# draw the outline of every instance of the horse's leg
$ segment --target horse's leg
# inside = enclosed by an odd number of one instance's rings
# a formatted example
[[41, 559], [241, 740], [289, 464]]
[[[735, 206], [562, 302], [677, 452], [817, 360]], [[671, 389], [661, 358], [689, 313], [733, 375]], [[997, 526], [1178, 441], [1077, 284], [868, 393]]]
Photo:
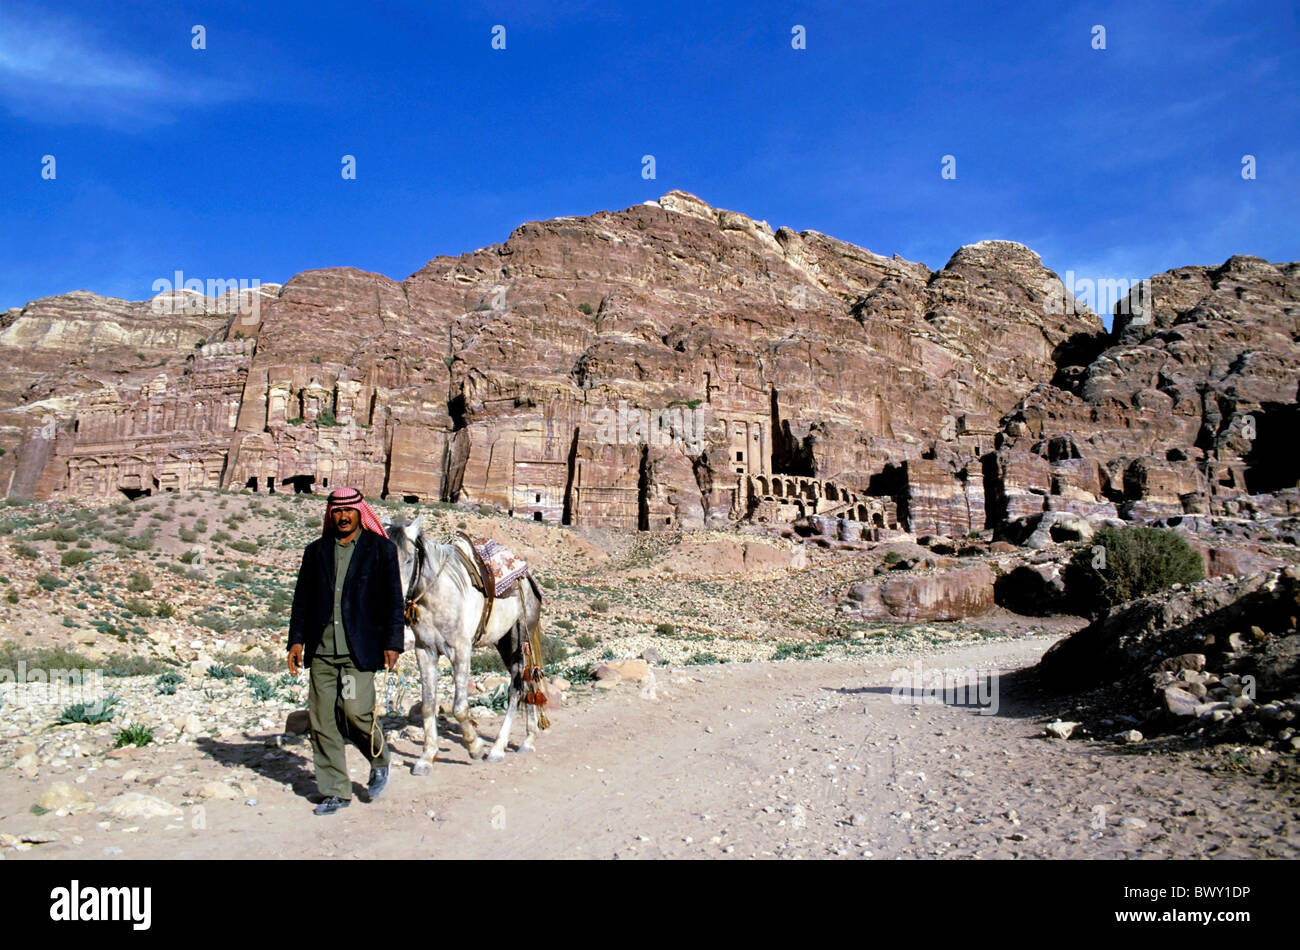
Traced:
[[471, 649], [467, 641], [455, 648], [453, 658], [454, 692], [453, 713], [460, 726], [464, 743], [471, 759], [477, 759], [481, 754], [483, 743], [478, 736], [469, 716], [468, 689], [470, 674]]
[[489, 762], [499, 762], [503, 760], [522, 690], [522, 679], [523, 661], [521, 631], [520, 626], [517, 622], [508, 635], [499, 640], [496, 645], [505, 666], [509, 679], [507, 709], [498, 735], [487, 757]]
[[[527, 590], [526, 598], [521, 602], [521, 615], [519, 623], [519, 629], [522, 644], [524, 638], [531, 638], [530, 634], [540, 629], [540, 606], [525, 579], [521, 583], [521, 591]], [[532, 704], [525, 704], [525, 739], [518, 749], [519, 753], [531, 753], [534, 749], [534, 745], [538, 730], [538, 708]], [[534, 660], [540, 670], [543, 657], [537, 656]], [[542, 638], [538, 637], [538, 643]]]
[[424, 751], [412, 768], [412, 773], [417, 776], [428, 775], [437, 754], [438, 672], [437, 652], [419, 644], [415, 650], [421, 674], [422, 713], [424, 733]]

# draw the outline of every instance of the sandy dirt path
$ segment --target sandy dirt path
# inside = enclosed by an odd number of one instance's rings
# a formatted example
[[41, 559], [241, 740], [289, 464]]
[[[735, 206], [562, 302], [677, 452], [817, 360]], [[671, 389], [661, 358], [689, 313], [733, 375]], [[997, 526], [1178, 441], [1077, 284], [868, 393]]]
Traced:
[[[102, 814], [30, 816], [31, 788], [0, 784], [0, 830], [57, 829], [57, 839], [7, 856], [7, 860], [52, 857], [670, 858], [729, 857], [1296, 857], [1300, 846], [1296, 784], [1269, 785], [1248, 774], [1201, 769], [1188, 757], [1149, 755], [1103, 741], [1048, 741], [1018, 692], [1014, 676], [999, 677], [998, 715], [981, 715], [974, 707], [895, 702], [891, 670], [913, 666], [913, 656], [852, 661], [732, 664], [657, 671], [656, 699], [626, 683], [611, 691], [580, 695], [554, 715], [533, 756], [511, 754], [499, 765], [471, 761], [446, 724], [432, 778], [409, 775], [419, 742], [397, 737], [392, 781], [381, 800], [367, 804], [359, 784], [351, 807], [327, 819], [311, 815], [311, 756], [305, 742], [268, 750], [263, 737], [147, 749], [123, 764], [142, 773], [129, 787], [177, 803], [185, 787], [219, 778], [252, 786], [256, 798], [185, 805], [183, 818], [104, 823]], [[1030, 637], [925, 656], [924, 667], [1011, 671], [1033, 664], [1054, 638]], [[101, 769], [80, 788], [98, 802], [127, 789], [118, 769]], [[352, 752], [354, 781], [364, 783], [367, 768]], [[495, 736], [495, 724], [482, 723], [485, 737]]]

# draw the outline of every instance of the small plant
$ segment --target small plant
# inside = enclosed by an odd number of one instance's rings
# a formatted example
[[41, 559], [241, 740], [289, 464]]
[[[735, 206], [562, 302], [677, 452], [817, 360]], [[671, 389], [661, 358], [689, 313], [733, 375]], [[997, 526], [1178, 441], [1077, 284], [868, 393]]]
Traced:
[[610, 608], [610, 603], [606, 600], [597, 598], [589, 603], [589, 609], [594, 612], [601, 613], [607, 612]]
[[611, 660], [615, 659], [617, 655], [613, 649], [608, 647], [603, 650], [601, 655], [603, 660]]
[[594, 667], [589, 663], [585, 663], [577, 666], [570, 667], [563, 671], [562, 676], [573, 684], [589, 682], [595, 679]]
[[660, 635], [667, 636], [673, 636], [676, 632], [675, 627], [672, 623], [662, 622], [655, 626], [655, 632]]
[[39, 557], [39, 550], [27, 544], [21, 542], [13, 546], [14, 555], [26, 559], [35, 559]]
[[206, 676], [210, 678], [222, 681], [228, 681], [234, 679], [236, 674], [230, 666], [219, 664], [214, 664], [207, 667]]
[[725, 659], [720, 658], [712, 652], [703, 652], [692, 655], [685, 661], [687, 665], [704, 665], [719, 664], [727, 662]]
[[498, 652], [493, 651], [472, 655], [471, 660], [471, 672], [475, 674], [490, 672], [506, 672], [506, 668]]
[[141, 593], [149, 590], [153, 586], [149, 577], [144, 571], [133, 571], [130, 576], [127, 585], [127, 589], [134, 593]]
[[19, 603], [19, 596], [16, 591], [10, 590], [6, 595], [5, 599], [8, 603], [15, 604]]
[[132, 598], [125, 601], [125, 606], [130, 613], [136, 616], [148, 618], [154, 615], [153, 607], [148, 601], [138, 598]]
[[155, 685], [160, 695], [175, 695], [179, 686], [183, 683], [183, 677], [174, 671], [169, 671], [156, 678]]
[[114, 743], [115, 748], [130, 746], [142, 747], [151, 743], [154, 739], [152, 729], [142, 724], [134, 724], [122, 729], [117, 733]]
[[582, 634], [577, 637], [576, 642], [578, 647], [582, 649], [590, 649], [595, 647], [598, 642], [595, 637], [587, 634]]
[[254, 554], [258, 552], [259, 546], [254, 542], [239, 540], [234, 540], [229, 543], [229, 547], [242, 553], [249, 554]]
[[111, 721], [114, 715], [114, 708], [120, 701], [120, 697], [109, 695], [99, 702], [93, 703], [80, 703], [72, 705], [66, 708], [55, 721], [55, 725], [62, 725], [79, 723], [90, 724], [99, 724]]
[[578, 305], [577, 309], [585, 315], [590, 316], [594, 313], [594, 310], [590, 304], [583, 302]]
[[884, 557], [884, 563], [891, 566], [900, 562], [904, 559], [898, 551], [888, 551]]
[[170, 618], [176, 615], [175, 607], [169, 601], [160, 601], [154, 608], [154, 614], [159, 618]]
[[252, 689], [254, 699], [261, 701], [265, 701], [275, 698], [276, 687], [264, 676], [255, 674], [246, 677], [247, 681]]
[[556, 626], [567, 631], [573, 631], [576, 626], [572, 621], [566, 619], [562, 619], [554, 622]]
[[55, 574], [48, 572], [41, 572], [35, 579], [38, 585], [47, 590], [53, 590], [63, 586], [67, 586], [67, 582], [62, 580]]

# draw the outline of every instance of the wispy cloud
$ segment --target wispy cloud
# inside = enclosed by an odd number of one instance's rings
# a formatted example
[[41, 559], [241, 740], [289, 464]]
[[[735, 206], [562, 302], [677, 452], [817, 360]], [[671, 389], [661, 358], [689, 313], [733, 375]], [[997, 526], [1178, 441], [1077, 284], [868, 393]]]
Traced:
[[237, 83], [181, 73], [156, 64], [117, 43], [98, 36], [87, 26], [49, 13], [0, 10], [0, 104], [17, 117], [51, 123], [77, 122], [115, 127], [163, 124], [172, 120], [183, 108], [232, 101], [246, 94]]

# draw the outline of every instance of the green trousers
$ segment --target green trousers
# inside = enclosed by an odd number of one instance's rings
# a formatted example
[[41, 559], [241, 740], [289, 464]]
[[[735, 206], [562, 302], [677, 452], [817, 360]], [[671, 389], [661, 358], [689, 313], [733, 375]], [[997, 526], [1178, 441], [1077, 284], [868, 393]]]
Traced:
[[346, 801], [351, 798], [351, 784], [346, 761], [346, 748], [349, 740], [359, 748], [372, 767], [387, 767], [391, 757], [382, 733], [382, 724], [375, 724], [374, 743], [380, 750], [378, 756], [372, 756], [371, 726], [373, 721], [375, 697], [374, 673], [358, 671], [349, 656], [326, 656], [318, 653], [312, 659], [309, 674], [309, 713], [314, 764], [318, 789], [322, 797], [335, 796]]

